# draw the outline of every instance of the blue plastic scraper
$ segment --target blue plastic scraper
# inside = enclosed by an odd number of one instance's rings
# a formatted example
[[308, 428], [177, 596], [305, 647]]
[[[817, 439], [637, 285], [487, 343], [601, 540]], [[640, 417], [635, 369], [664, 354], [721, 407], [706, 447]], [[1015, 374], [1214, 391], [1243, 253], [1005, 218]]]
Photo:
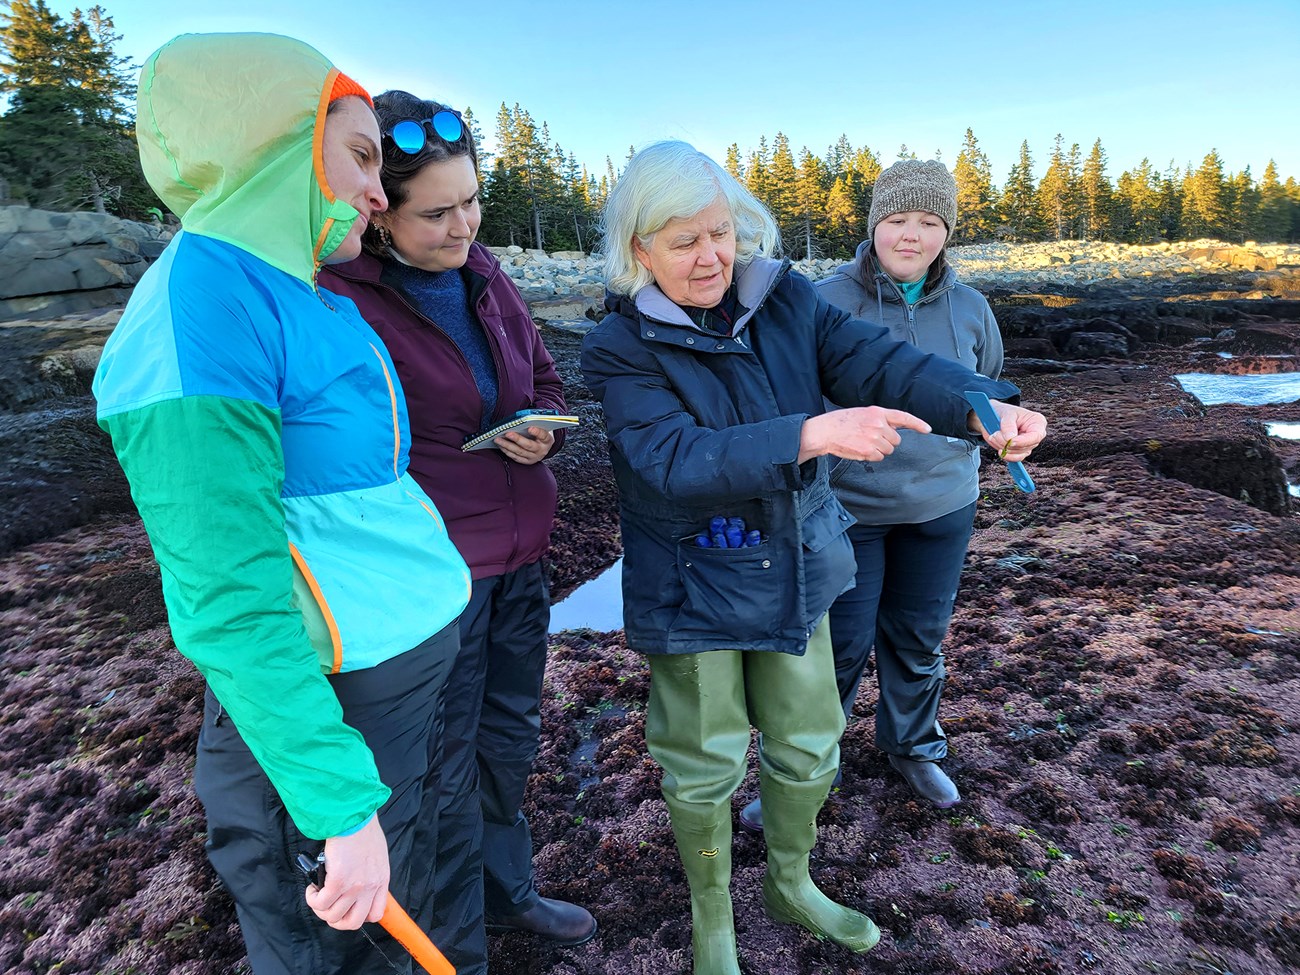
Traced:
[[[998, 430], [1002, 424], [987, 395], [983, 392], [967, 390], [964, 394], [982, 425], [990, 432]], [[1035, 492], [1035, 484], [1022, 462], [1007, 462], [1006, 467], [1017, 489], [1025, 493]]]

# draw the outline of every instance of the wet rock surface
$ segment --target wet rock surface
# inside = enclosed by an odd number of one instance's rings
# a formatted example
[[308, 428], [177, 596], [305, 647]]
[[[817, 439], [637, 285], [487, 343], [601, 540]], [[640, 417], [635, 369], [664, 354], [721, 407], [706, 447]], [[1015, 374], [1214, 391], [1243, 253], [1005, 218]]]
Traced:
[[0, 520], [0, 554], [82, 524], [99, 515], [120, 516], [133, 513], [127, 485], [114, 457], [107, 437], [98, 428], [89, 388], [103, 343], [120, 316], [116, 311], [98, 315], [74, 316], [50, 322], [0, 323]]
[[[769, 920], [760, 906], [763, 841], [737, 832], [733, 889], [745, 972], [952, 975], [1132, 973], [1280, 975], [1300, 967], [1300, 522], [1286, 484], [1300, 471], [1298, 443], [1266, 435], [1267, 422], [1300, 422], [1300, 404], [1203, 407], [1172, 378], [1182, 372], [1289, 371], [1300, 346], [1297, 319], [1253, 303], [1240, 312], [1221, 302], [1206, 310], [1200, 341], [1145, 338], [1122, 358], [1064, 360], [1054, 332], [1026, 328], [1041, 354], [1012, 358], [1007, 372], [1048, 416], [1054, 434], [1029, 463], [1040, 490], [1022, 496], [991, 458], [948, 648], [949, 676], [942, 715], [953, 751], [947, 765], [967, 799], [942, 813], [916, 802], [873, 745], [874, 680], [866, 678], [843, 744], [844, 783], [824, 809], [813, 874], [828, 893], [871, 914], [886, 932], [880, 947], [860, 958]], [[6, 373], [0, 444], [7, 457], [0, 598], [0, 971], [211, 975], [247, 971], [231, 905], [204, 860], [202, 814], [189, 783], [203, 684], [171, 645], [151, 551], [92, 418], [76, 337], [44, 331], [0, 330]], [[543, 741], [527, 799], [542, 892], [587, 904], [602, 923], [595, 941], [560, 950], [520, 935], [492, 939], [492, 971], [529, 975], [690, 972], [689, 902], [643, 731], [649, 672], [617, 632], [568, 631], [555, 638], [543, 698]], [[598, 414], [577, 373], [578, 334], [543, 326], [583, 424], [552, 463], [562, 490], [551, 561], [557, 599], [618, 556], [615, 497]], [[22, 479], [86, 487], [74, 512], [22, 487]], [[1016, 308], [1046, 309], [1043, 324], [1080, 321], [1076, 303], [997, 306], [1005, 322]], [[757, 795], [752, 774], [735, 797], [738, 805]]]

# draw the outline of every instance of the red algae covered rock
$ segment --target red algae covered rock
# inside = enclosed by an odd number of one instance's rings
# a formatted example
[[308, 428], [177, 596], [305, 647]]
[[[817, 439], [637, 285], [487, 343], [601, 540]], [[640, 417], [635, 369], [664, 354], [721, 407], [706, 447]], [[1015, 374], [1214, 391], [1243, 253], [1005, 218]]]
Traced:
[[[812, 873], [830, 895], [872, 915], [885, 933], [880, 946], [860, 957], [769, 919], [762, 909], [763, 839], [736, 832], [733, 885], [742, 968], [750, 974], [835, 972], [839, 975], [1190, 975], [1209, 971], [1282, 975], [1300, 966], [1299, 846], [1300, 832], [1300, 519], [1273, 493], [1280, 466], [1261, 430], [1266, 408], [1201, 407], [1170, 380], [1193, 356], [1156, 350], [1129, 364], [1056, 375], [1013, 376], [1048, 414], [1053, 437], [1029, 463], [1039, 491], [1022, 496], [989, 458], [970, 552], [947, 648], [949, 675], [941, 714], [952, 748], [946, 766], [966, 799], [942, 812], [916, 800], [874, 746], [875, 679], [868, 672], [842, 743], [843, 782], [823, 809]], [[220, 975], [246, 971], [234, 912], [203, 855], [203, 818], [189, 782], [203, 683], [171, 645], [149, 544], [139, 523], [106, 517], [0, 558], [0, 972]], [[691, 969], [688, 895], [643, 730], [649, 671], [617, 631], [568, 630], [554, 639], [542, 697], [543, 740], [526, 799], [541, 892], [586, 904], [602, 925], [592, 943], [563, 949], [517, 934], [490, 939], [491, 970], [519, 975], [686, 975]], [[576, 373], [576, 340], [552, 345], [585, 425], [554, 462], [563, 500], [552, 553], [555, 589], [566, 592], [619, 554], [615, 499], [596, 410]], [[734, 797], [737, 807], [758, 794], [752, 771]]]

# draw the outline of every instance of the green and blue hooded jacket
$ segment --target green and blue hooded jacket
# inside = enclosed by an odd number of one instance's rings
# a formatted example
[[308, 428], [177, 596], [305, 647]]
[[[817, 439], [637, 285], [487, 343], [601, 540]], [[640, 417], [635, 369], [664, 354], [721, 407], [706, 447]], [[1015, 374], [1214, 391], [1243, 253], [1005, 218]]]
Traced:
[[322, 142], [329, 95], [338, 71], [308, 45], [273, 35], [183, 35], [159, 49], [143, 67], [138, 98], [138, 137], [145, 174], [157, 194], [181, 219], [183, 228], [144, 276], [104, 350], [94, 383], [100, 425], [110, 434], [159, 563], [172, 634], [179, 650], [196, 664], [267, 774], [299, 829], [316, 839], [347, 833], [363, 824], [389, 795], [361, 736], [346, 724], [326, 674], [372, 667], [413, 648], [457, 618], [468, 601], [471, 575], [450, 541], [435, 506], [407, 473], [410, 437], [404, 397], [390, 357], [351, 301], [316, 288], [316, 271], [347, 234], [358, 212], [332, 194], [323, 175]]

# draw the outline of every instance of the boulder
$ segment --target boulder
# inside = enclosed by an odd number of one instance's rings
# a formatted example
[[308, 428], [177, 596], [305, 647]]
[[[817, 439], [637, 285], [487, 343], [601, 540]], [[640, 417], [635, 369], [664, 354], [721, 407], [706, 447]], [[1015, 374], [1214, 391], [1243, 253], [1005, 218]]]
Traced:
[[1071, 333], [1066, 341], [1064, 351], [1069, 357], [1077, 359], [1124, 358], [1129, 354], [1129, 341], [1125, 336], [1109, 332], [1080, 332]]
[[1300, 354], [1300, 329], [1287, 323], [1267, 322], [1252, 322], [1239, 325], [1232, 336], [1232, 351], [1237, 354], [1290, 355]]
[[547, 327], [558, 329], [580, 335], [584, 335], [598, 323], [589, 318], [581, 318], [579, 319], [560, 319], [546, 320]]
[[587, 317], [588, 312], [598, 310], [596, 302], [584, 295], [570, 295], [562, 297], [556, 297], [530, 303], [530, 311], [533, 318], [545, 321], [562, 320], [575, 320]]
[[[0, 322], [37, 314], [62, 315], [124, 303], [132, 285], [139, 281], [149, 263], [166, 247], [157, 224], [147, 226], [106, 214], [86, 212], [60, 213], [18, 206], [0, 207]], [[103, 295], [109, 289], [122, 289], [121, 295]]]

